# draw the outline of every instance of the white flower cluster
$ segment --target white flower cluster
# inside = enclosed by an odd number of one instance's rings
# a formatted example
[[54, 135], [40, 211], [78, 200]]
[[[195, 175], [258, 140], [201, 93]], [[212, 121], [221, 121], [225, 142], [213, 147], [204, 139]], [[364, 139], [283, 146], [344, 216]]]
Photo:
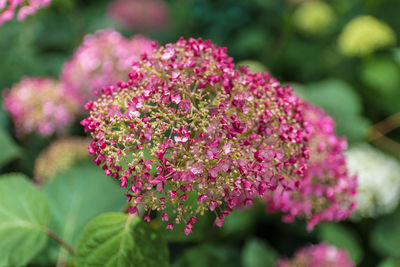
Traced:
[[400, 163], [395, 159], [366, 144], [362, 144], [349, 149], [346, 153], [348, 168], [351, 175], [357, 174], [358, 178], [357, 209], [353, 212], [354, 219], [362, 217], [375, 217], [393, 211], [398, 204], [400, 195]]

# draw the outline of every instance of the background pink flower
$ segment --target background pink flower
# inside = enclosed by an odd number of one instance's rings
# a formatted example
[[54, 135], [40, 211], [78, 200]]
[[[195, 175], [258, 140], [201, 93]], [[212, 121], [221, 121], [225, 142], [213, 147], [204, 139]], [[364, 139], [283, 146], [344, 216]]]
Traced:
[[24, 78], [10, 89], [5, 91], [4, 96], [4, 109], [10, 113], [15, 125], [17, 135], [21, 137], [26, 134], [35, 132], [44, 136], [49, 136], [55, 133], [64, 134], [68, 127], [73, 121], [78, 108], [77, 104], [65, 90], [63, 90], [62, 85], [57, 81], [50, 78]]
[[130, 70], [133, 62], [139, 60], [142, 54], [150, 54], [155, 44], [153, 41], [142, 36], [137, 35], [128, 40], [117, 32], [111, 29], [97, 31], [93, 34], [86, 35], [83, 42], [78, 48], [70, 61], [65, 63], [61, 75], [61, 81], [64, 87], [74, 95], [82, 105], [91, 99], [95, 98], [93, 93], [107, 86], [114, 85], [120, 80], [126, 77]]
[[170, 17], [168, 5], [164, 1], [160, 0], [114, 0], [109, 5], [107, 14], [109, 18], [117, 24], [121, 26], [129, 29], [138, 31], [142, 30], [149, 31], [153, 31], [160, 30], [167, 27], [169, 23]]
[[14, 17], [14, 13], [17, 13], [17, 19], [21, 21], [21, 20], [25, 20], [27, 16], [29, 16], [33, 14], [40, 8], [46, 7], [50, 4], [50, 0], [28, 0], [30, 1], [24, 0], [0, 0], [0, 26], [5, 22], [10, 20]]
[[302, 248], [296, 252], [292, 259], [282, 259], [277, 262], [277, 267], [339, 267], [355, 267], [355, 265], [352, 261], [347, 251], [325, 243], [320, 243], [322, 244], [313, 245], [303, 248]]

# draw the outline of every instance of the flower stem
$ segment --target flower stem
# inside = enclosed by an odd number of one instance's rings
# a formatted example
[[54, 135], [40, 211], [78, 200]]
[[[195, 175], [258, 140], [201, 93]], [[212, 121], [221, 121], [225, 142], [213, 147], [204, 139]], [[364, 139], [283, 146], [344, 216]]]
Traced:
[[46, 234], [52, 238], [68, 251], [71, 255], [74, 255], [75, 253], [74, 249], [66, 242], [60, 237], [55, 233], [48, 228], [45, 229]]
[[381, 121], [377, 123], [371, 127], [369, 139], [373, 141], [380, 138], [384, 135], [399, 127], [400, 127], [400, 112], [392, 115], [384, 120]]

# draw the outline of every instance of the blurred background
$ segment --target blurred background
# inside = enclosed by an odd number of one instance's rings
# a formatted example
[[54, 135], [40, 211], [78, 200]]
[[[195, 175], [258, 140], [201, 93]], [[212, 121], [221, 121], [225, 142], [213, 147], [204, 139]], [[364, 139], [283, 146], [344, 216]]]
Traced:
[[[233, 212], [222, 229], [212, 226], [212, 218], [202, 218], [191, 236], [185, 237], [180, 231], [166, 232], [172, 266], [272, 266], [278, 257], [291, 256], [299, 247], [324, 241], [347, 250], [357, 266], [400, 266], [400, 210], [398, 203], [400, 195], [400, 169], [398, 165], [400, 154], [400, 49], [397, 42], [400, 37], [400, 0], [322, 0], [316, 1], [296, 0], [87, 0], [52, 0], [50, 5], [21, 22], [14, 19], [0, 27], [0, 91], [10, 88], [24, 77], [49, 77], [59, 79], [64, 62], [70, 59], [86, 34], [93, 33], [99, 29], [114, 28], [128, 38], [139, 33], [162, 44], [176, 41], [180, 37], [202, 37], [228, 49], [228, 53], [240, 65], [248, 65], [253, 71], [268, 71], [284, 84], [291, 85], [299, 95], [320, 106], [336, 121], [338, 135], [347, 137], [351, 152], [361, 150], [352, 163], [359, 172], [359, 182], [368, 204], [360, 203], [365, 212], [361, 211], [349, 220], [339, 223], [321, 224], [311, 232], [306, 231], [305, 222], [283, 223], [280, 214], [266, 214], [265, 204], [257, 203], [253, 209]], [[34, 133], [18, 139], [12, 120], [2, 108], [0, 114], [0, 172], [5, 173], [17, 171], [35, 178], [39, 156], [56, 140], [56, 136], [42, 137]], [[53, 266], [57, 258], [57, 244], [50, 243], [47, 249], [32, 262], [30, 266]], [[54, 152], [56, 156], [47, 155], [48, 159], [58, 158], [60, 162], [51, 164], [67, 164], [66, 170], [80, 154], [76, 148], [73, 155]], [[86, 136], [77, 120], [65, 135]], [[361, 174], [366, 167], [375, 164], [376, 168], [368, 174]], [[371, 151], [372, 157], [364, 156]], [[378, 158], [382, 161], [374, 162]]]

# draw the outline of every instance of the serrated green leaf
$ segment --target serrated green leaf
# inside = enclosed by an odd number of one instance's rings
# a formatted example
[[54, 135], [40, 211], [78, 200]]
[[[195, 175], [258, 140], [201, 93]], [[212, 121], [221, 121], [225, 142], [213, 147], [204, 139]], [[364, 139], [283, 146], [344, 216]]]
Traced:
[[31, 259], [43, 249], [46, 244], [48, 237], [45, 232], [50, 220], [50, 215], [48, 202], [44, 194], [34, 187], [24, 174], [8, 174], [0, 177], [0, 262], [5, 262], [12, 266], [19, 266], [27, 264]]
[[388, 216], [382, 218], [371, 232], [371, 246], [378, 252], [383, 255], [396, 257], [400, 257], [400, 210], [397, 210], [397, 212]]
[[337, 224], [328, 224], [319, 226], [317, 234], [320, 240], [331, 244], [337, 247], [342, 248], [348, 251], [352, 260], [357, 264], [362, 260], [364, 254], [362, 248], [360, 244], [359, 237], [354, 232], [347, 228], [341, 225]]
[[241, 255], [241, 262], [244, 267], [256, 267], [273, 266], [277, 260], [279, 256], [277, 252], [270, 246], [263, 241], [259, 239], [255, 238], [248, 240], [243, 249]]
[[[51, 227], [53, 231], [74, 248], [77, 243], [80, 233], [88, 222], [100, 214], [105, 212], [118, 211], [122, 210], [126, 202], [126, 199], [118, 185], [112, 181], [111, 177], [106, 177], [101, 169], [91, 164], [87, 164], [78, 166], [55, 177], [53, 181], [45, 185], [43, 189], [50, 202], [51, 212], [52, 216]], [[59, 253], [59, 257], [63, 257], [64, 261], [68, 256], [67, 252], [62, 248]]]
[[138, 266], [142, 267], [165, 266], [169, 266], [168, 248], [161, 234], [152, 228], [141, 219], [133, 215], [128, 215], [120, 213], [107, 213], [97, 217], [86, 226], [80, 237], [76, 251], [75, 264], [77, 267], [84, 266]]
[[0, 128], [0, 145], [1, 149], [0, 158], [0, 167], [4, 166], [6, 164], [13, 159], [14, 159], [18, 156], [20, 152], [19, 148], [15, 142], [9, 135], [5, 130]]

